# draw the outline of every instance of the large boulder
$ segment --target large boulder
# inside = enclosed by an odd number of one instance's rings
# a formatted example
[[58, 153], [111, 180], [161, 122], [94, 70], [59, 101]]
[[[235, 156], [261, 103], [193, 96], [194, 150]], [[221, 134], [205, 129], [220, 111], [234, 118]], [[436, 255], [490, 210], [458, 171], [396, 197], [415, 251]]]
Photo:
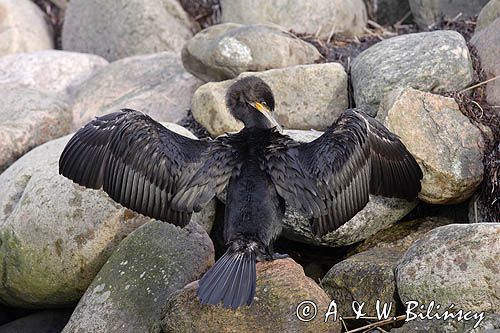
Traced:
[[393, 132], [400, 137], [402, 141], [418, 162], [423, 172], [422, 189], [418, 197], [427, 202], [435, 204], [447, 204], [463, 202], [472, 195], [482, 180], [484, 171], [482, 162], [484, 146], [484, 141], [479, 129], [471, 123], [469, 119], [461, 113], [457, 104], [454, 99], [419, 91], [409, 88], [395, 90], [388, 94], [380, 107], [378, 118]]
[[479, 14], [477, 20], [476, 24], [475, 33], [483, 29], [489, 25], [493, 21], [500, 17], [500, 0], [490, 0], [483, 8]]
[[403, 35], [388, 39], [376, 44], [364, 51], [353, 60], [351, 71], [355, 100], [357, 105], [367, 104], [377, 107], [385, 93], [399, 87], [410, 87], [424, 91], [441, 92], [453, 91], [466, 87], [472, 80], [473, 69], [467, 45], [462, 35], [454, 31], [435, 31]]
[[432, 300], [436, 304], [440, 304], [442, 309], [446, 309], [450, 304], [454, 304], [454, 309], [475, 312], [498, 312], [500, 308], [500, 279], [498, 279], [500, 272], [499, 260], [500, 256], [500, 223], [479, 223], [475, 224], [453, 224], [435, 229], [426, 234], [421, 240], [413, 244], [400, 261], [396, 271], [396, 276], [399, 295], [404, 303], [412, 300], [417, 301], [421, 304], [429, 304]]
[[35, 3], [29, 0], [0, 0], [0, 57], [8, 54], [24, 52], [30, 52], [54, 48], [52, 32], [44, 18], [44, 14]]
[[64, 102], [53, 96], [32, 89], [0, 84], [0, 99], [3, 101], [0, 105], [0, 173], [19, 157], [34, 147], [56, 138], [67, 134], [71, 132], [72, 116], [70, 107]]
[[414, 17], [415, 22], [419, 25], [420, 28], [427, 28], [432, 26], [444, 19], [455, 19], [457, 16], [463, 19], [467, 19], [477, 15], [488, 1], [489, 0], [409, 0], [410, 7]]
[[321, 38], [326, 39], [333, 33], [338, 33], [350, 35], [361, 35], [366, 24], [367, 20], [366, 8], [362, 0], [321, 0], [313, 1], [303, 0], [281, 1], [256, 0], [252, 1], [246, 0], [221, 0], [222, 18], [223, 23], [229, 22], [246, 24], [269, 23], [274, 23], [297, 32], [313, 34]]
[[393, 316], [396, 314], [397, 300], [395, 276], [393, 272], [404, 252], [399, 251], [392, 249], [372, 249], [358, 254], [357, 254], [346, 259], [333, 266], [321, 281], [322, 288], [329, 294], [329, 296], [337, 302], [339, 314], [344, 317], [349, 316], [354, 316], [352, 304], [355, 301], [366, 303], [363, 308], [367, 316], [377, 316], [377, 305], [381, 311], [387, 303], [387, 313]]
[[482, 30], [474, 34], [473, 38], [471, 40], [471, 44], [476, 47], [481, 63], [481, 67], [484, 71], [486, 75], [486, 79], [491, 79], [495, 77], [498, 78], [486, 84], [486, 98], [488, 103], [492, 105], [499, 106], [500, 104], [500, 57], [499, 58], [500, 50], [500, 16]]
[[184, 44], [192, 35], [193, 25], [187, 14], [176, 0], [72, 0], [69, 5], [65, 16], [62, 39], [63, 49], [68, 50], [95, 54], [99, 55], [111, 61], [126, 57], [142, 54], [153, 53], [161, 51], [170, 51], [179, 52]]
[[9, 84], [21, 87], [32, 88], [48, 94], [57, 94], [69, 100], [74, 91], [79, 85], [109, 63], [106, 60], [98, 56], [88, 54], [51, 50], [37, 52], [17, 54], [6, 56], [0, 58], [0, 84]]
[[[135, 213], [116, 203], [102, 191], [87, 189], [58, 174], [58, 159], [70, 136], [48, 142], [34, 149], [18, 160], [0, 175], [0, 257], [0, 275], [2, 279], [0, 286], [0, 302], [14, 306], [34, 308], [41, 308], [72, 305], [80, 298], [108, 258], [123, 238], [138, 227], [151, 219]], [[213, 218], [214, 214], [201, 212], [193, 215], [192, 220], [199, 221], [203, 225], [209, 224], [206, 218]], [[176, 125], [170, 128], [177, 131], [180, 126]], [[214, 204], [205, 209], [214, 210]]]
[[[251, 306], [243, 306], [234, 311], [225, 309], [220, 305], [201, 305], [196, 295], [198, 285], [197, 281], [188, 285], [169, 299], [163, 312], [163, 317], [158, 332], [293, 332], [340, 332], [341, 328], [338, 320], [334, 322], [331, 316], [326, 324], [323, 319], [330, 303], [329, 297], [313, 280], [305, 276], [302, 267], [290, 259], [281, 259], [257, 264], [257, 274], [256, 295]], [[309, 301], [299, 306], [305, 300]], [[316, 307], [309, 303], [314, 302]], [[304, 320], [299, 320], [298, 315]]]
[[146, 332], [160, 317], [162, 307], [169, 295], [200, 277], [214, 262], [214, 247], [208, 235], [195, 221], [182, 229], [171, 224], [156, 221], [152, 221], [139, 228], [122, 241], [113, 254], [102, 268], [80, 301], [63, 332], [96, 332], [123, 333]]
[[232, 116], [226, 107], [225, 96], [228, 87], [238, 79], [252, 75], [256, 76], [267, 82], [273, 91], [276, 103], [275, 111], [278, 122], [287, 128], [300, 129], [326, 129], [347, 106], [347, 76], [343, 67], [337, 63], [328, 63], [326, 64], [302, 65], [253, 73], [242, 73], [234, 80], [208, 83], [202, 86], [195, 92], [192, 102], [192, 109], [193, 115], [198, 122], [205, 127], [212, 136], [216, 136], [241, 129], [243, 125]]
[[198, 33], [186, 43], [182, 51], [182, 59], [185, 68], [194, 75], [205, 81], [219, 81], [233, 78], [244, 72], [250, 71], [255, 72], [276, 68], [280, 68], [303, 64], [310, 64], [320, 59], [321, 55], [313, 45], [302, 40], [278, 26], [272, 25], [243, 25], [231, 23], [227, 23], [210, 27]]
[[177, 122], [185, 117], [190, 105], [191, 98], [195, 90], [203, 83], [184, 70], [179, 56], [171, 52], [163, 52], [154, 54], [138, 56], [122, 59], [111, 64], [81, 85], [76, 94], [73, 107], [74, 127], [78, 128], [97, 116], [116, 111], [122, 108], [130, 108], [139, 110], [149, 115], [158, 121]]

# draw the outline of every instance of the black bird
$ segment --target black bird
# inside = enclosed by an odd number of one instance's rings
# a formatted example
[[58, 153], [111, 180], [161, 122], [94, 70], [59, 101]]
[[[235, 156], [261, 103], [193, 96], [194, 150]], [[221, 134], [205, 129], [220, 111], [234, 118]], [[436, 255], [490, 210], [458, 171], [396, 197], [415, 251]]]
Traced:
[[224, 234], [228, 250], [199, 281], [198, 295], [202, 303], [216, 304], [222, 301], [224, 307], [234, 309], [244, 304], [251, 304], [255, 293], [256, 275], [256, 261], [272, 260], [283, 256], [273, 252], [273, 240], [279, 235], [286, 203], [311, 219], [310, 225], [314, 234], [321, 236], [338, 228], [365, 206], [369, 199], [369, 193], [413, 200], [421, 189], [420, 181], [422, 173], [417, 163], [398, 138], [375, 120], [361, 112], [347, 110], [317, 139], [309, 143], [300, 143], [283, 134], [273, 115], [275, 101], [270, 87], [258, 77], [247, 77], [236, 82], [230, 87], [226, 96], [226, 102], [231, 114], [245, 125], [242, 131], [213, 139], [194, 140], [174, 133], [140, 112], [126, 109], [97, 118], [78, 130], [64, 149], [59, 162], [59, 172], [80, 185], [95, 189], [103, 188], [110, 197], [124, 206], [144, 215], [180, 226], [185, 226], [189, 221], [192, 212], [200, 211], [213, 197], [227, 189]]

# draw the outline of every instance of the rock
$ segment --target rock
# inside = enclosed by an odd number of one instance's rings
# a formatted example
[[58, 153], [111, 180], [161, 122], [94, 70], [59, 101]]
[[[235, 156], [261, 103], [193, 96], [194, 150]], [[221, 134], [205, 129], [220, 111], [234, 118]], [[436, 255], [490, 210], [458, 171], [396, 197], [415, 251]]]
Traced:
[[[66, 136], [37, 147], [22, 157], [0, 175], [0, 257], [0, 275], [2, 279], [0, 286], [0, 302], [13, 306], [35, 308], [60, 307], [74, 304], [80, 298], [108, 258], [122, 239], [139, 226], [152, 220], [126, 209], [109, 198], [103, 191], [84, 188], [63, 177], [58, 175], [58, 159], [70, 136]], [[203, 225], [209, 224], [203, 219], [213, 217], [214, 213], [193, 214], [193, 219]], [[215, 209], [212, 205], [206, 209]]]
[[134, 332], [147, 332], [149, 328], [160, 316], [162, 307], [168, 296], [188, 283], [197, 279], [214, 263], [214, 248], [209, 236], [200, 226], [193, 222], [183, 229], [170, 224], [157, 221], [151, 221], [130, 234], [119, 246], [100, 271], [80, 301], [63, 332], [115, 332], [119, 333]]
[[21, 318], [7, 324], [0, 326], [0, 332], [5, 333], [48, 333], [61, 332], [68, 321], [72, 311], [67, 309], [65, 310], [48, 310], [37, 312], [28, 316]]
[[388, 39], [376, 44], [364, 51], [353, 60], [351, 71], [354, 94], [356, 105], [368, 104], [378, 106], [384, 94], [398, 87], [410, 87], [424, 91], [441, 92], [452, 91], [464, 88], [472, 81], [473, 69], [468, 49], [463, 36], [454, 31], [435, 31], [403, 35]]
[[54, 48], [52, 32], [44, 18], [44, 13], [38, 8], [36, 4], [28, 0], [0, 0], [0, 57], [9, 54], [25, 52], [30, 52]]
[[0, 173], [4, 170], [19, 157], [31, 149], [39, 145], [58, 137], [68, 134], [71, 130], [72, 116], [70, 107], [62, 101], [50, 95], [28, 88], [17, 87], [9, 85], [0, 85], [0, 98], [2, 102], [0, 105]]
[[[274, 93], [276, 104], [275, 110], [278, 122], [287, 128], [300, 129], [325, 129], [336, 119], [341, 112], [347, 108], [347, 76], [342, 66], [337, 63], [329, 63], [325, 64], [303, 65], [280, 69], [276, 69], [255, 73], [242, 73], [236, 79], [252, 75], [259, 77], [269, 84]], [[232, 116], [227, 109], [225, 102], [226, 89], [235, 81], [230, 80], [215, 83], [208, 83], [202, 86], [195, 92], [192, 102], [192, 112], [195, 119], [206, 128], [212, 136], [216, 136], [241, 129], [243, 125]]]
[[57, 94], [69, 100], [76, 87], [86, 80], [99, 70], [108, 64], [106, 60], [100, 57], [93, 55], [52, 50], [29, 53], [17, 54], [6, 56], [0, 58], [0, 84], [8, 84], [35, 89], [48, 94]]
[[66, 10], [67, 6], [68, 6], [69, 0], [50, 0], [50, 2], [51, 2], [55, 5], [60, 9], [62, 10]]
[[373, 249], [357, 254], [346, 259], [333, 266], [321, 281], [322, 288], [337, 302], [339, 315], [344, 317], [349, 316], [355, 316], [352, 307], [352, 301], [365, 302], [363, 309], [367, 316], [377, 316], [377, 306], [381, 311], [385, 303], [387, 303], [387, 309], [392, 317], [396, 314], [397, 299], [395, 299], [396, 291], [396, 284], [393, 270], [397, 265], [404, 252], [398, 251], [394, 249], [382, 249]]
[[436, 304], [440, 304], [442, 309], [447, 308], [450, 304], [454, 304], [454, 309], [459, 310], [478, 312], [484, 311], [493, 312], [500, 308], [500, 281], [498, 277], [500, 273], [499, 259], [500, 255], [500, 223], [479, 223], [475, 224], [453, 224], [435, 229], [426, 234], [421, 240], [413, 244], [403, 257], [396, 270], [396, 277], [399, 294], [404, 304], [412, 299], [422, 304], [428, 304], [433, 300]]
[[78, 128], [97, 116], [117, 111], [122, 108], [130, 108], [139, 110], [149, 115], [158, 121], [178, 122], [186, 115], [190, 105], [191, 98], [195, 90], [203, 83], [184, 70], [179, 56], [169, 52], [131, 57], [114, 62], [84, 83], [76, 93], [73, 109], [74, 127]]
[[391, 329], [389, 333], [404, 333], [427, 332], [452, 333], [498, 333], [500, 328], [500, 314], [485, 314], [483, 318], [475, 330], [474, 327], [478, 321], [478, 319], [472, 319], [468, 321], [463, 320], [461, 321], [450, 319], [446, 321], [442, 320], [421, 320], [417, 319], [405, 323], [402, 327]]
[[435, 204], [449, 204], [463, 202], [473, 194], [483, 178], [483, 156], [484, 142], [480, 130], [470, 122], [468, 118], [461, 113], [454, 99], [419, 91], [409, 88], [395, 90], [387, 95], [379, 110], [378, 118], [393, 132], [400, 137], [402, 141], [418, 162], [423, 172], [422, 189], [418, 197], [427, 202]]
[[244, 0], [221, 0], [222, 18], [223, 23], [231, 22], [244, 24], [273, 23], [282, 26], [288, 30], [316, 35], [323, 39], [327, 39], [332, 32], [349, 35], [359, 35], [363, 34], [367, 19], [366, 9], [363, 0], [336, 0], [332, 1], [326, 0], [312, 2], [307, 0], [300, 0], [273, 2], [265, 0], [248, 1]]
[[366, 7], [367, 7], [368, 17], [372, 20], [382, 25], [390, 25], [394, 24], [404, 18], [406, 14], [410, 11], [409, 3], [408, 0], [364, 0]]
[[[290, 259], [280, 259], [273, 262], [257, 263], [257, 280], [256, 295], [251, 306], [243, 306], [235, 311], [225, 309], [220, 305], [201, 305], [196, 295], [197, 282], [191, 283], [170, 298], [166, 304], [161, 323], [161, 332], [303, 332], [341, 332], [340, 321], [334, 322], [331, 316], [326, 324], [324, 320], [324, 315], [327, 311], [330, 301], [325, 292], [311, 279], [305, 276], [302, 267]], [[315, 319], [307, 322], [299, 321], [296, 315], [296, 307], [304, 300], [313, 301], [317, 306], [316, 311], [310, 306], [311, 313], [317, 313]], [[303, 313], [304, 306], [298, 313]], [[302, 316], [307, 319], [311, 317]]]
[[476, 24], [475, 33], [476, 33], [488, 26], [493, 21], [500, 17], [500, 0], [490, 0], [483, 8], [479, 14], [477, 20]]
[[[338, 229], [324, 236], [320, 239], [313, 235], [309, 226], [309, 219], [303, 216], [297, 211], [288, 206], [285, 212], [285, 216], [283, 220], [283, 236], [289, 239], [300, 242], [310, 244], [332, 246], [340, 246], [349, 245], [365, 239], [382, 229], [386, 228], [399, 220], [411, 211], [417, 205], [416, 201], [410, 202], [404, 199], [388, 198], [370, 195], [370, 200], [367, 205], [350, 220]], [[284, 132], [298, 142], [310, 142], [324, 133], [313, 131], [288, 130]]]
[[488, 83], [486, 87], [486, 100], [491, 105], [500, 106], [500, 80], [497, 76], [500, 76], [500, 59], [498, 55], [500, 51], [500, 17], [499, 17], [482, 30], [476, 33], [471, 40], [471, 44], [476, 47], [481, 63], [481, 67], [484, 71], [486, 75], [486, 79], [490, 79], [496, 77], [497, 79]]
[[372, 249], [390, 249], [397, 251], [406, 252], [410, 246], [421, 238], [428, 232], [438, 227], [454, 223], [454, 221], [448, 218], [438, 217], [427, 217], [414, 220], [396, 223], [386, 229], [381, 230], [365, 240], [349, 253], [354, 254], [366, 251]]
[[321, 58], [321, 54], [312, 44], [305, 42], [278, 26], [270, 25], [244, 25], [228, 23], [210, 27], [200, 32], [186, 43], [182, 51], [182, 58], [184, 66], [190, 73], [205, 81], [219, 81], [233, 78], [244, 72], [250, 71], [255, 72], [304, 64], [310, 64]]
[[462, 19], [466, 19], [477, 15], [488, 1], [489, 0], [409, 0], [410, 7], [414, 17], [415, 22], [419, 25], [420, 28], [425, 28], [430, 27], [441, 21], [443, 19], [453, 19], [458, 16]]
[[169, 51], [180, 52], [183, 45], [192, 35], [191, 31], [194, 27], [187, 14], [176, 0], [72, 0], [69, 4], [65, 17], [62, 38], [63, 49], [68, 50], [95, 54], [99, 55], [111, 61], [140, 54], [156, 53], [162, 51]]

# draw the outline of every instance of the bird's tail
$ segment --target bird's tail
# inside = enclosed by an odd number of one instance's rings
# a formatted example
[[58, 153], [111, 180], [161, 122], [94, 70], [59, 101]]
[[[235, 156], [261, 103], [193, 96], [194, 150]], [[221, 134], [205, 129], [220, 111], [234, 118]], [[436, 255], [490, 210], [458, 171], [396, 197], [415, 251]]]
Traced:
[[217, 304], [222, 300], [224, 308], [232, 308], [233, 310], [244, 304], [250, 305], [254, 298], [256, 286], [256, 248], [255, 243], [242, 246], [238, 246], [233, 243], [226, 252], [205, 274], [200, 280], [197, 293], [202, 304]]

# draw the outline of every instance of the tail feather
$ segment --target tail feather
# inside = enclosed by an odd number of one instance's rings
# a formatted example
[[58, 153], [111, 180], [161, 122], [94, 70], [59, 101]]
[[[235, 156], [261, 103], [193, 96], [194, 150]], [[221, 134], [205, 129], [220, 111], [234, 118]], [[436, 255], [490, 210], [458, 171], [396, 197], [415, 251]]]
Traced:
[[250, 305], [254, 299], [256, 284], [256, 256], [254, 251], [250, 249], [234, 250], [230, 248], [200, 280], [197, 293], [202, 304], [217, 304], [222, 301], [225, 308], [235, 309], [244, 304]]

